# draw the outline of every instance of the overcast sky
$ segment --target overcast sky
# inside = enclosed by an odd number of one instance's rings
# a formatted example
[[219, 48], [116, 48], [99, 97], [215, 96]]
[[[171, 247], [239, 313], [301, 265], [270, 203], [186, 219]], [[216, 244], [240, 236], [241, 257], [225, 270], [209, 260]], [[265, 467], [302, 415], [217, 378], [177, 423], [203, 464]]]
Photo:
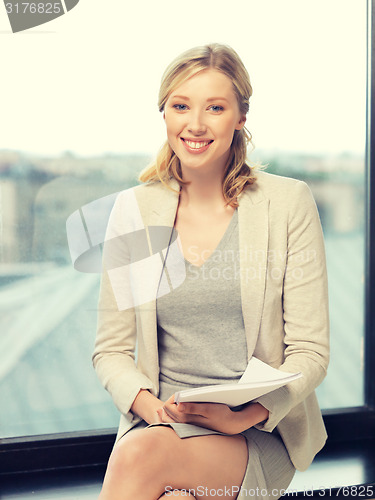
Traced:
[[241, 56], [250, 74], [254, 91], [247, 124], [258, 148], [336, 153], [344, 151], [363, 153], [365, 133], [366, 52], [366, 2], [362, 0], [251, 0], [188, 2], [172, 0], [140, 0], [129, 2], [122, 0], [80, 0], [79, 4], [65, 15], [47, 24], [16, 34], [11, 33], [5, 9], [0, 6], [1, 81], [0, 86], [0, 148], [10, 148], [47, 155], [69, 150], [81, 155], [136, 152], [156, 153], [165, 138], [164, 123], [157, 109], [158, 87], [163, 70], [170, 60], [187, 48], [214, 41], [231, 45]]

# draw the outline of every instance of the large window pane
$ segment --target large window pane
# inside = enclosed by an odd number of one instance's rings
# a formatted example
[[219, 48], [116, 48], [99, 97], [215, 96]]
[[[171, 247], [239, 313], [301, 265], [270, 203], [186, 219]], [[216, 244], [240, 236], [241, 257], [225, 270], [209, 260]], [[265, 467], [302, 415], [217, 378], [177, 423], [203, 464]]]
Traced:
[[97, 380], [90, 361], [94, 342], [99, 274], [74, 271], [65, 234], [67, 217], [88, 203], [136, 184], [137, 174], [149, 161], [164, 140], [164, 126], [156, 105], [159, 80], [166, 64], [181, 51], [194, 45], [216, 41], [234, 46], [248, 67], [254, 89], [248, 123], [257, 147], [250, 158], [269, 164], [268, 171], [305, 180], [313, 191], [320, 213], [326, 242], [331, 313], [332, 355], [329, 375], [317, 392], [324, 409], [363, 405], [362, 345], [363, 341], [364, 196], [366, 5], [364, 0], [269, 1], [239, 0], [233, 10], [227, 4], [209, 0], [189, 15], [174, 2], [166, 1], [161, 5], [149, 0], [128, 6], [120, 0], [114, 0], [117, 15], [103, 10], [100, 1], [90, 4], [90, 23], [84, 6], [71, 12], [70, 22], [57, 21], [55, 33], [5, 38], [1, 67], [8, 78], [2, 81], [1, 139], [5, 149], [0, 150], [1, 241], [0, 280], [0, 346], [2, 354], [0, 369], [0, 407], [1, 437], [102, 428], [116, 426], [119, 414]]
[[327, 378], [317, 391], [321, 407], [326, 409], [355, 406], [360, 406], [364, 403], [363, 361], [364, 267], [365, 211], [364, 156], [353, 151], [335, 155], [286, 153], [281, 151], [276, 155], [264, 151], [261, 157], [268, 158], [269, 166], [268, 171], [304, 180], [308, 183], [313, 192], [319, 211], [324, 232], [328, 272], [331, 336], [331, 361]]

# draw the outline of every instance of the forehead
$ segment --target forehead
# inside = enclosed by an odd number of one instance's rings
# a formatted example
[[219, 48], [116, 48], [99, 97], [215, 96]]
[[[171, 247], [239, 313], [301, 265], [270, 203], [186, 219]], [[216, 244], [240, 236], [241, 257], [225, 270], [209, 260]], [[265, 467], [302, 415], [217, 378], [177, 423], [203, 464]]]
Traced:
[[230, 79], [222, 72], [212, 69], [206, 69], [189, 78], [173, 89], [170, 95], [171, 98], [177, 95], [181, 95], [188, 96], [188, 94], [198, 94], [202, 97], [225, 97], [227, 100], [231, 98], [236, 99], [234, 88]]

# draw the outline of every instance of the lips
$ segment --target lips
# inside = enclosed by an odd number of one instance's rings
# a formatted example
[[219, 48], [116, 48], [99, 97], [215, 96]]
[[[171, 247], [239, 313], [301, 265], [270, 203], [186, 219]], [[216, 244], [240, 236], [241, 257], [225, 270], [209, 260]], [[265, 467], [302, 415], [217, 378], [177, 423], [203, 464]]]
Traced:
[[181, 138], [187, 150], [198, 153], [199, 152], [203, 152], [207, 150], [209, 146], [213, 141], [214, 140], [194, 140]]

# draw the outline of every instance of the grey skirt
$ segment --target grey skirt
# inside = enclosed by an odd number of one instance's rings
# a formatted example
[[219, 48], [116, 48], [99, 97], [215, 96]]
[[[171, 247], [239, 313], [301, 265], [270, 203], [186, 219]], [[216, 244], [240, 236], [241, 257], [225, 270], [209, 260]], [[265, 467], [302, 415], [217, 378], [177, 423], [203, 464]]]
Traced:
[[[248, 462], [244, 478], [238, 494], [237, 499], [253, 498], [264, 499], [276, 499], [280, 498], [289, 485], [295, 473], [295, 469], [280, 436], [276, 433], [268, 433], [260, 431], [254, 428], [250, 428], [240, 434], [245, 436], [248, 448]], [[215, 434], [224, 435], [223, 433], [197, 426], [192, 424], [176, 423], [159, 423], [147, 425], [146, 421], [142, 421], [128, 432], [137, 429], [163, 425], [172, 427], [178, 436], [182, 439], [205, 435]]]

